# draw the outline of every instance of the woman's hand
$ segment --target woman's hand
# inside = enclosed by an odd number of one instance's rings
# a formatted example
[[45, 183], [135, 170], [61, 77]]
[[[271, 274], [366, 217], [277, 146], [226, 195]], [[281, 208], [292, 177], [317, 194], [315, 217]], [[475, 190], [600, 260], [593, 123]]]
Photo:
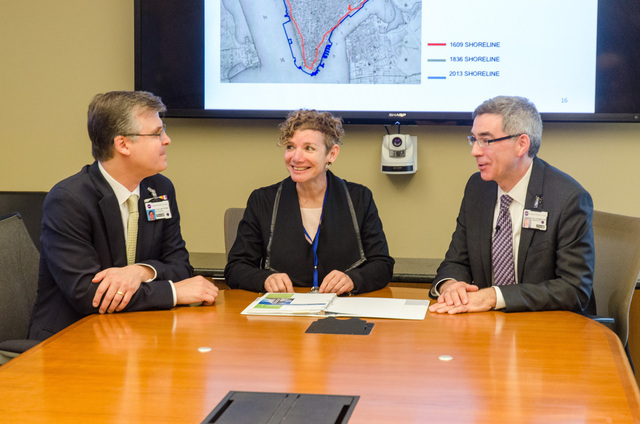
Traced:
[[265, 280], [264, 287], [267, 292], [274, 292], [289, 293], [293, 292], [293, 285], [289, 277], [286, 273], [275, 273], [277, 274], [272, 274]]
[[338, 295], [352, 291], [355, 287], [353, 282], [349, 276], [341, 271], [333, 270], [325, 277], [322, 283], [319, 288], [319, 293], [337, 293]]

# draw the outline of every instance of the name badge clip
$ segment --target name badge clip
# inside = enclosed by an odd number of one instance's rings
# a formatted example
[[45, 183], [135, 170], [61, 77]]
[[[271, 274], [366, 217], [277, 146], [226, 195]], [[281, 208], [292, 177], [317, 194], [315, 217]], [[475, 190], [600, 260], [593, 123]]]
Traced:
[[524, 211], [522, 227], [523, 228], [545, 231], [547, 230], [548, 215], [548, 211], [537, 211], [526, 209]]
[[144, 200], [146, 216], [148, 221], [153, 221], [163, 219], [170, 219], [172, 216], [168, 199], [167, 195], [158, 196], [155, 190], [149, 187], [147, 188], [149, 192], [153, 197]]

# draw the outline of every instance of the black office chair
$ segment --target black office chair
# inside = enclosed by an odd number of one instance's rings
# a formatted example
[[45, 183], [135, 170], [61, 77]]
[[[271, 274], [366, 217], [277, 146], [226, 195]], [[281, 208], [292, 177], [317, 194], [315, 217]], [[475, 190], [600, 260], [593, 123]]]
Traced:
[[0, 191], [0, 217], [8, 215], [17, 212], [20, 214], [31, 237], [36, 248], [40, 251], [40, 238], [42, 215], [42, 207], [45, 196], [49, 193], [40, 191]]
[[598, 317], [594, 318], [609, 327], [617, 334], [629, 355], [628, 337], [629, 331], [629, 313], [632, 297], [636, 287], [640, 270], [640, 218], [614, 214], [594, 210], [593, 222], [595, 249], [595, 261], [594, 292]]
[[30, 318], [36, 296], [39, 261], [39, 254], [28, 233], [20, 214], [14, 214], [0, 218], [0, 364], [5, 362], [36, 345], [38, 341], [27, 340]]
[[229, 208], [225, 211], [224, 218], [224, 227], [225, 249], [226, 255], [228, 259], [229, 252], [235, 241], [237, 232], [238, 226], [244, 214], [245, 208]]

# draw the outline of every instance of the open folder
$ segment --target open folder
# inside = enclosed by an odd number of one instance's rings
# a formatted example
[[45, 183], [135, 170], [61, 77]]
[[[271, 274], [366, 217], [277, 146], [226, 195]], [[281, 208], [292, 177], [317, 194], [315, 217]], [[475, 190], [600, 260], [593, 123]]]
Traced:
[[365, 297], [339, 297], [335, 294], [315, 293], [267, 293], [254, 301], [241, 312], [246, 315], [297, 316], [334, 316], [357, 317], [401, 319], [421, 320], [425, 318], [430, 300]]

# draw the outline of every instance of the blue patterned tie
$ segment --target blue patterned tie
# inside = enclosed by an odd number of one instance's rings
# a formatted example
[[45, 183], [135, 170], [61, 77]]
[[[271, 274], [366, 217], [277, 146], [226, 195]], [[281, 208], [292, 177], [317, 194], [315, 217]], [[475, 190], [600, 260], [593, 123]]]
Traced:
[[513, 254], [512, 239], [512, 224], [509, 210], [509, 206], [513, 199], [507, 195], [502, 195], [499, 214], [497, 222], [496, 230], [494, 234], [492, 246], [492, 262], [495, 285], [504, 285], [515, 284], [515, 278]]

